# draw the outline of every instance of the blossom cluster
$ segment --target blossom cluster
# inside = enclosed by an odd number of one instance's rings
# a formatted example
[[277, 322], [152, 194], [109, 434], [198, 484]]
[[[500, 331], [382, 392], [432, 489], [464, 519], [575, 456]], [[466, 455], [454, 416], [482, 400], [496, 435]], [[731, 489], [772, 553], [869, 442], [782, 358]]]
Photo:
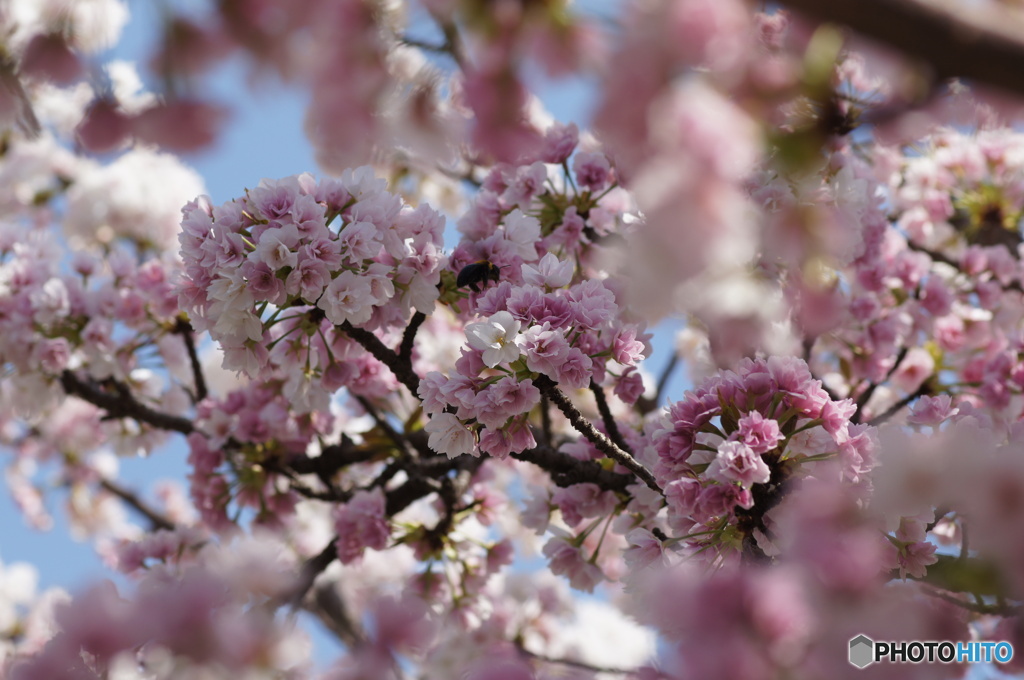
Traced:
[[[279, 669], [300, 670], [304, 665], [303, 657], [309, 643], [302, 631], [274, 625], [264, 609], [246, 607], [252, 592], [263, 598], [276, 595], [288, 584], [280, 575], [286, 564], [263, 551], [263, 563], [248, 560], [245, 550], [214, 568], [155, 569], [145, 575], [139, 592], [129, 599], [122, 597], [111, 581], [101, 582], [81, 593], [72, 601], [62, 601], [49, 612], [52, 635], [41, 654], [26, 656], [12, 666], [12, 676], [26, 680], [59, 677], [89, 677], [105, 671], [123, 677], [136, 677], [140, 665], [150, 668], [180, 667], [186, 664], [194, 674], [261, 669], [269, 672]], [[152, 611], [163, 611], [162, 617], [152, 617]]]
[[458, 226], [464, 237], [450, 258], [453, 272], [482, 261], [497, 270], [497, 281], [482, 290], [474, 284], [459, 313], [466, 321], [467, 347], [450, 375], [430, 371], [421, 382], [419, 395], [431, 420], [427, 427], [434, 450], [453, 456], [481, 451], [500, 457], [535, 445], [526, 417], [541, 398], [535, 381], [540, 377], [572, 391], [612, 383], [616, 394], [629, 404], [635, 402], [644, 388], [636, 368], [648, 350], [644, 324], [630, 321], [621, 299], [621, 288], [610, 279], [596, 277], [599, 258], [610, 250], [606, 242], [623, 228], [623, 204], [618, 193], [614, 167], [602, 152], [575, 150], [578, 143], [575, 127], [551, 126], [537, 161], [498, 166], [488, 176], [478, 197]]
[[474, 451], [474, 439], [464, 424], [471, 420], [479, 424], [480, 449], [501, 458], [535, 444], [525, 418], [542, 396], [534, 382], [538, 377], [576, 391], [617, 378], [616, 393], [634, 402], [642, 389], [638, 375], [628, 376], [646, 351], [642, 329], [634, 324], [621, 323], [614, 294], [603, 282], [592, 280], [570, 285], [572, 262], [560, 262], [550, 252], [535, 267], [523, 264], [523, 275], [533, 281], [513, 288], [507, 281], [500, 284], [477, 299], [477, 310], [490, 312], [485, 320], [466, 325], [467, 345], [451, 376], [432, 371], [419, 385], [425, 411], [433, 417], [426, 429], [434, 436], [430, 445], [440, 452], [453, 456]]
[[384, 333], [406, 323], [413, 309], [425, 314], [432, 311], [445, 258], [441, 250], [444, 219], [426, 205], [414, 209], [404, 205], [401, 198], [386, 191], [386, 181], [376, 178], [368, 167], [317, 183], [309, 174], [262, 183], [243, 197], [215, 207], [202, 197], [185, 208], [180, 238], [186, 278], [178, 298], [199, 331], [209, 331], [225, 350], [225, 368], [242, 371], [251, 377], [293, 376], [289, 395], [308, 410], [323, 406], [338, 384], [355, 378], [343, 355], [335, 356], [338, 328], [347, 325]]
[[669, 524], [676, 538], [700, 547], [714, 544], [719, 550], [709, 556], [718, 559], [727, 554], [727, 548], [741, 550], [743, 540], [756, 540], [763, 551], [773, 555], [771, 520], [765, 517], [798, 478], [838, 472], [845, 484], [864, 486], [874, 462], [875, 441], [868, 426], [850, 422], [857, 409], [852, 400], [833, 400], [800, 359], [773, 357], [766, 360], [746, 360], [734, 369], [711, 377], [680, 401], [669, 405], [667, 413], [649, 426], [650, 445], [658, 457], [654, 470], [666, 493]]
[[[622, 236], [636, 218], [631, 196], [622, 188], [612, 158], [591, 142], [581, 139], [576, 126], [556, 124], [547, 127], [541, 146], [534, 153], [526, 154], [515, 163], [498, 163], [484, 178], [479, 191], [457, 224], [462, 237], [449, 259], [453, 272], [475, 262], [487, 261], [499, 269], [501, 280], [516, 285], [545, 285], [558, 289], [570, 281], [605, 277], [611, 256], [622, 243]], [[549, 253], [555, 256], [541, 275], [537, 270], [537, 263]], [[478, 296], [470, 295], [469, 312]], [[573, 262], [573, 267], [554, 266], [558, 263]], [[526, 272], [520, 270], [524, 264], [534, 265]], [[543, 280], [554, 274], [552, 281]]]

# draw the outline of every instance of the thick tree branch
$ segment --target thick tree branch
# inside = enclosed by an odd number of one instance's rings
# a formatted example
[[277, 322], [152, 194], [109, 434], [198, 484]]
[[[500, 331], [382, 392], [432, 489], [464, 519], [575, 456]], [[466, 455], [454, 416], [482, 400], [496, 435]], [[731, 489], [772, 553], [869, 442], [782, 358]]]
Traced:
[[398, 353], [399, 359], [411, 365], [412, 354], [414, 347], [415, 339], [418, 329], [426, 319], [426, 315], [421, 312], [417, 311], [411, 318], [409, 323], [404, 332]]
[[408, 471], [410, 479], [400, 486], [386, 493], [386, 514], [390, 517], [400, 512], [417, 500], [441, 488], [437, 479], [445, 476], [452, 470], [475, 472], [486, 459], [463, 455], [451, 460], [444, 456], [439, 456], [418, 462]]
[[413, 370], [409, 361], [403, 359], [395, 352], [389, 348], [373, 333], [364, 329], [355, 327], [347, 321], [338, 327], [380, 362], [386, 365], [399, 380], [403, 384], [409, 389], [413, 396], [418, 396], [419, 378]]
[[542, 394], [540, 404], [541, 426], [541, 431], [543, 439], [545, 445], [552, 447], [553, 443], [552, 424], [550, 410], [550, 402], [546, 396]]
[[786, 0], [784, 4], [807, 15], [823, 21], [843, 24], [866, 36], [886, 44], [913, 58], [926, 62], [938, 78], [960, 77], [1024, 95], [1024, 22], [1012, 13], [993, 4], [962, 3], [940, 3], [927, 0]]
[[652, 473], [629, 454], [617, 446], [609, 439], [595, 428], [572, 404], [568, 399], [547, 376], [541, 375], [534, 382], [541, 392], [557, 405], [576, 430], [583, 434], [596, 448], [607, 456], [628, 469], [644, 482], [651, 489], [663, 494]]
[[61, 384], [67, 394], [77, 397], [107, 411], [110, 416], [117, 418], [131, 418], [159, 429], [176, 431], [187, 435], [195, 430], [193, 423], [185, 418], [159, 412], [137, 401], [124, 386], [120, 384], [117, 394], [106, 392], [94, 383], [81, 380], [71, 370], [65, 370], [61, 375]]
[[299, 474], [316, 474], [322, 478], [332, 476], [345, 467], [352, 464], [367, 462], [377, 456], [378, 452], [368, 447], [357, 446], [348, 436], [343, 435], [340, 443], [324, 447], [320, 456], [313, 458], [303, 455], [295, 455], [288, 459], [287, 466]]
[[512, 458], [534, 464], [548, 472], [555, 484], [562, 487], [583, 483], [593, 483], [606, 490], [625, 492], [628, 486], [634, 482], [634, 478], [630, 475], [623, 474], [604, 469], [595, 461], [583, 461], [546, 446], [540, 446], [518, 453], [511, 453]]

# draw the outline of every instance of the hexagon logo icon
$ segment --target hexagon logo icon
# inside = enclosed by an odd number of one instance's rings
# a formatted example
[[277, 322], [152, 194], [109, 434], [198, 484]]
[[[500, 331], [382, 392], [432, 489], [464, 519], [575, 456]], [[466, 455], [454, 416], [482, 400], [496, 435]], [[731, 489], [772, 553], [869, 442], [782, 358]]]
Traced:
[[858, 668], [862, 669], [873, 663], [873, 640], [862, 634], [851, 639], [849, 643], [849, 663]]

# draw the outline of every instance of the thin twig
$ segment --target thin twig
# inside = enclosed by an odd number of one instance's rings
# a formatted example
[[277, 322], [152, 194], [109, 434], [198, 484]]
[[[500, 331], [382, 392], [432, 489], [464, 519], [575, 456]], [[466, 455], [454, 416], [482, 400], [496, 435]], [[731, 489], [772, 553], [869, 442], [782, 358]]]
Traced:
[[123, 487], [111, 480], [105, 478], [100, 480], [101, 487], [124, 502], [150, 522], [154, 530], [161, 529], [172, 531], [177, 528], [174, 523], [151, 507], [135, 493]]
[[208, 396], [208, 390], [201, 364], [198, 355], [192, 328], [188, 321], [179, 318], [177, 325], [175, 327], [174, 332], [182, 336], [190, 361], [192, 370], [195, 393], [195, 401], [200, 402]]
[[922, 589], [926, 594], [972, 612], [984, 615], [1013, 616], [1020, 614], [1022, 610], [1021, 606], [1012, 606], [1004, 604], [997, 604], [989, 605], [978, 603], [973, 603], [962, 600], [937, 589], [929, 587], [923, 587]]
[[894, 374], [908, 353], [908, 348], [904, 345], [899, 351], [893, 364], [883, 380], [879, 383], [871, 381], [862, 393], [858, 397], [856, 401], [856, 410], [850, 420], [855, 424], [860, 423], [863, 409], [880, 384], [888, 381]]
[[661, 400], [671, 374], [679, 362], [680, 358], [678, 352], [673, 352], [657, 381], [656, 390], [654, 401], [656, 407], [661, 404]]
[[376, 424], [401, 452], [408, 454], [407, 446], [408, 442], [383, 418], [366, 398], [357, 394], [353, 394], [355, 398], [366, 412], [373, 419]]
[[408, 46], [417, 48], [429, 52], [450, 55], [447, 44], [443, 44], [430, 43], [423, 40], [405, 35], [398, 37], [400, 43]]
[[[947, 264], [963, 274], [963, 270], [957, 261], [937, 251], [927, 248], [907, 239], [908, 248], [926, 254], [934, 261]], [[1000, 283], [1000, 286], [1006, 291], [1024, 292], [1024, 288], [1019, 281], [1012, 281], [1004, 285]]]
[[555, 403], [577, 431], [584, 435], [597, 449], [631, 471], [651, 489], [663, 494], [652, 473], [628, 453], [624, 451], [608, 438], [597, 430], [593, 426], [572, 404], [568, 399], [547, 376], [542, 375], [534, 381], [543, 394], [547, 395], [550, 400]]
[[884, 412], [868, 421], [868, 425], [876, 427], [881, 424], [887, 421], [916, 399], [920, 397], [931, 393], [931, 389], [929, 383], [931, 379], [930, 377], [921, 384], [917, 390], [901, 399]]
[[590, 388], [595, 398], [596, 403], [604, 425], [609, 437], [617, 446], [631, 455], [634, 453], [624, 439], [610, 410], [603, 388], [591, 379]]
[[517, 648], [520, 654], [530, 659], [544, 663], [561, 665], [579, 669], [595, 673], [604, 673], [618, 675], [633, 675], [638, 674], [638, 669], [623, 669], [599, 666], [579, 661], [563, 658], [556, 658], [543, 655], [528, 650], [521, 644], [517, 644]]
[[290, 489], [305, 498], [333, 503], [346, 502], [351, 498], [351, 493], [339, 491], [329, 484], [326, 491], [319, 491], [311, 488], [300, 481], [292, 470], [286, 469], [280, 469], [272, 465], [266, 464], [267, 469], [283, 475], [288, 478]]

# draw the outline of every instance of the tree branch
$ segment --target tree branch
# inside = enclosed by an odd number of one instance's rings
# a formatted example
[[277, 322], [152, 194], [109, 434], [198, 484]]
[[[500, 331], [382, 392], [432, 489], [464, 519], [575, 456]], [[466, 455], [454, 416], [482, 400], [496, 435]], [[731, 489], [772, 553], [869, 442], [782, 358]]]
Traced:
[[534, 464], [548, 472], [555, 484], [562, 487], [583, 483], [593, 483], [606, 490], [625, 492], [628, 486], [634, 482], [634, 478], [630, 475], [623, 474], [604, 469], [595, 461], [583, 461], [546, 446], [540, 446], [518, 453], [511, 453], [512, 458]]
[[306, 595], [318, 576], [337, 558], [337, 538], [335, 536], [319, 554], [306, 560], [302, 566], [296, 586], [288, 593], [275, 601], [275, 605], [290, 604], [293, 609], [298, 609]]
[[408, 470], [410, 479], [400, 486], [386, 493], [386, 514], [390, 517], [400, 512], [417, 500], [430, 493], [439, 490], [438, 478], [446, 476], [452, 470], [466, 470], [473, 474], [486, 459], [463, 455], [451, 460], [444, 456], [436, 456], [430, 459], [419, 461]]
[[887, 421], [895, 415], [902, 409], [918, 398], [931, 393], [931, 389], [930, 385], [931, 377], [929, 377], [914, 392], [907, 395], [888, 408], [886, 411], [868, 421], [868, 425], [876, 427]]
[[324, 447], [320, 456], [312, 458], [302, 454], [294, 455], [287, 460], [287, 466], [299, 474], [316, 474], [322, 478], [331, 476], [343, 468], [353, 464], [367, 462], [374, 459], [378, 452], [370, 448], [357, 446], [347, 435], [343, 435], [340, 443]]
[[412, 353], [414, 346], [416, 334], [419, 328], [426, 319], [426, 315], [418, 311], [413, 314], [408, 325], [404, 331], [398, 354], [400, 360], [411, 365]]
[[175, 333], [181, 335], [187, 351], [190, 361], [192, 370], [195, 393], [195, 402], [201, 401], [208, 396], [208, 390], [200, 361], [198, 355], [192, 328], [189, 322], [180, 317], [174, 329]]
[[551, 401], [555, 403], [577, 431], [581, 433], [600, 451], [628, 469], [644, 482], [651, 489], [663, 494], [652, 473], [628, 453], [622, 450], [604, 435], [594, 428], [592, 424], [578, 411], [550, 378], [541, 374], [534, 382], [538, 387]]
[[656, 409], [661, 403], [667, 384], [672, 373], [678, 364], [680, 359], [678, 352], [673, 352], [667, 363], [663, 369], [657, 381], [654, 403]]
[[386, 419], [382, 417], [368, 400], [360, 395], [353, 395], [360, 405], [389, 439], [395, 444], [396, 448], [404, 454], [408, 455], [409, 451], [406, 439], [394, 429]]
[[402, 360], [398, 354], [389, 348], [373, 333], [364, 329], [355, 327], [347, 321], [337, 327], [342, 330], [352, 339], [360, 345], [375, 358], [389, 368], [399, 381], [409, 389], [413, 396], [418, 397], [419, 378], [412, 369], [411, 364], [408, 360]]
[[541, 425], [541, 431], [545, 445], [549, 446], [553, 446], [553, 441], [552, 424], [550, 410], [550, 402], [546, 395], [542, 394], [540, 403]]
[[152, 526], [153, 530], [161, 529], [172, 531], [177, 528], [173, 522], [155, 510], [146, 503], [136, 494], [128, 490], [111, 480], [105, 478], [100, 480], [100, 486], [105, 490], [120, 499], [141, 515], [148, 519]]
[[[466, 456], [451, 459], [438, 455], [435, 459], [419, 462], [409, 471], [410, 479], [400, 486], [386, 493], [385, 516], [391, 517], [400, 512], [417, 500], [440, 489], [440, 483], [432, 477], [444, 477], [452, 470], [461, 470], [473, 474], [486, 459]], [[290, 605], [294, 610], [299, 607], [317, 578], [337, 557], [337, 536], [319, 554], [305, 561], [301, 569], [296, 585], [288, 592], [280, 596], [272, 602], [272, 606]]]
[[590, 388], [595, 398], [596, 403], [604, 425], [609, 437], [617, 446], [631, 455], [634, 453], [625, 441], [610, 410], [603, 388], [591, 379]]
[[1005, 604], [994, 604], [990, 605], [968, 602], [937, 589], [926, 587], [921, 590], [929, 595], [936, 598], [971, 612], [983, 615], [993, 615], [1007, 617], [1019, 615], [1023, 609], [1019, 606], [1013, 606]]
[[[985, 559], [974, 557], [963, 559], [958, 555], [949, 555], [941, 554], [936, 556], [936, 562], [928, 566], [926, 573], [921, 579], [908, 575], [905, 579], [946, 591], [957, 593], [967, 593], [982, 597], [1005, 598], [1008, 590], [1005, 584], [1005, 580], [997, 567]], [[889, 581], [901, 579], [899, 570], [895, 569], [887, 573]]]
[[431, 16], [439, 25], [445, 38], [444, 49], [453, 59], [461, 70], [465, 71], [468, 65], [468, 62], [463, 44], [457, 26], [453, 21], [442, 18], [437, 14], [431, 11]]
[[316, 615], [326, 627], [330, 630], [351, 650], [361, 646], [365, 641], [365, 636], [359, 627], [353, 621], [345, 602], [339, 593], [337, 583], [321, 583], [316, 586], [313, 593], [312, 602], [305, 603], [307, 610]]
[[131, 418], [159, 429], [176, 431], [187, 435], [195, 430], [193, 423], [187, 419], [157, 411], [139, 402], [133, 397], [125, 386], [118, 384], [118, 394], [112, 394], [101, 389], [92, 381], [84, 382], [68, 369], [61, 374], [60, 382], [66, 393], [79, 398], [107, 411], [110, 416], [117, 418]]
[[447, 44], [441, 43], [436, 44], [406, 35], [398, 36], [398, 41], [402, 44], [425, 51], [440, 54], [451, 54]]
[[990, 5], [938, 3], [927, 0], [785, 0], [784, 4], [807, 15], [824, 21], [843, 24], [866, 36], [887, 44], [905, 54], [926, 62], [938, 78], [961, 77], [1024, 95], [1024, 23], [1008, 11], [999, 11]]
[[[622, 669], [598, 666], [579, 661], [563, 658], [556, 658], [538, 654], [526, 649], [521, 643], [517, 643], [516, 646], [519, 653], [528, 658], [542, 663], [562, 665], [595, 673], [603, 673], [617, 675], [626, 675], [638, 677], [638, 669]], [[662, 677], [660, 676], [650, 676], [653, 677]]]
[[[868, 385], [862, 393], [858, 397], [855, 404], [856, 410], [851, 418], [851, 423], [858, 424], [861, 422], [862, 413], [865, 406], [873, 395], [880, 383], [869, 381]], [[904, 345], [899, 351], [893, 365], [887, 373], [885, 377], [881, 382], [887, 382], [894, 375], [900, 364], [905, 358], [908, 352], [908, 348]]]
[[[963, 274], [963, 270], [957, 261], [937, 251], [925, 247], [915, 243], [911, 240], [907, 239], [908, 248], [926, 254], [934, 261], [947, 264]], [[1014, 291], [1020, 293], [1024, 293], [1024, 288], [1019, 281], [1012, 281], [1006, 285], [1000, 284], [1004, 291]], [[1014, 249], [1007, 248], [1012, 253]]]

